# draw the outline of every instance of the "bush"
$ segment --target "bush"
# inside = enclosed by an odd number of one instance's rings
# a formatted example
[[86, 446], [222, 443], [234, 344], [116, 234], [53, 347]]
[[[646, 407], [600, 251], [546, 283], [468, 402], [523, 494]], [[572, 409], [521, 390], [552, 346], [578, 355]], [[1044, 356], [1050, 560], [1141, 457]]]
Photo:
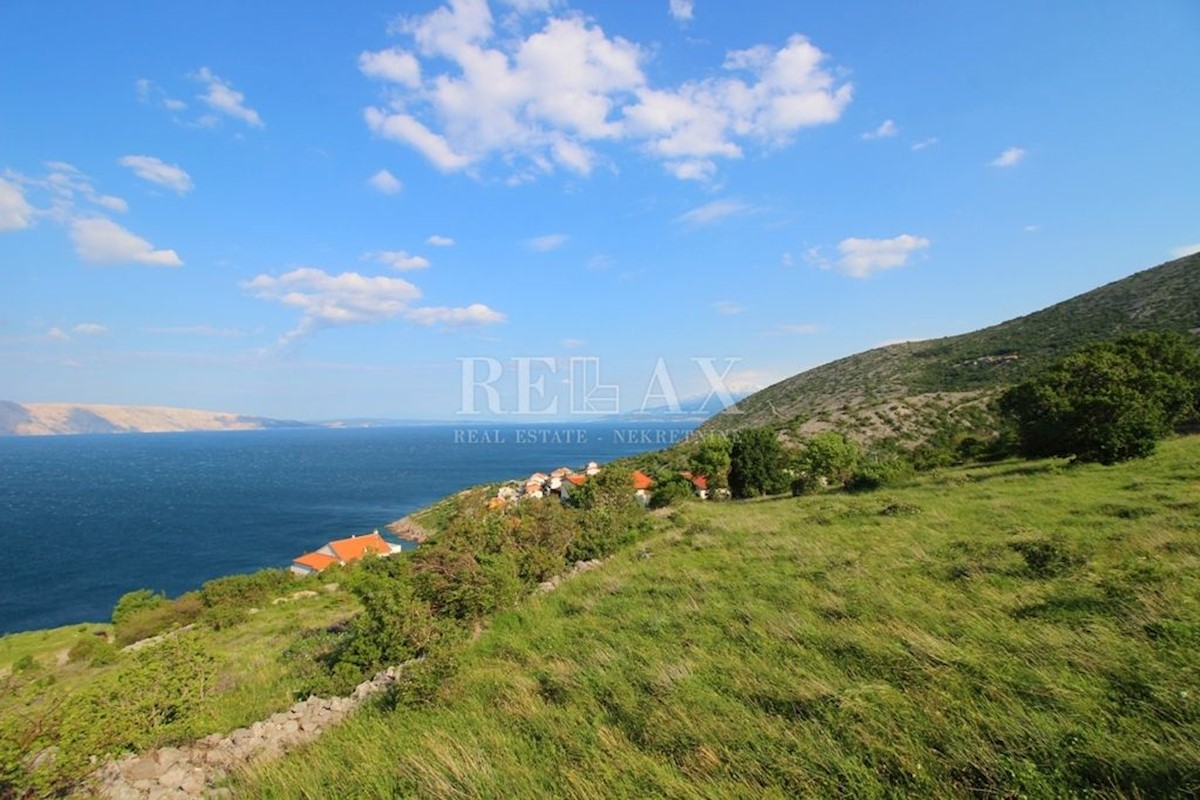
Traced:
[[914, 473], [912, 465], [902, 458], [895, 456], [879, 458], [873, 461], [865, 463], [859, 467], [846, 483], [846, 490], [853, 492], [864, 492], [895, 485], [911, 478]]
[[752, 428], [738, 433], [731, 449], [729, 479], [730, 489], [734, 498], [747, 498], [767, 494], [779, 494], [787, 488], [788, 483], [784, 468], [784, 453], [775, 432], [767, 428]]
[[1014, 423], [1022, 455], [1032, 458], [1062, 455], [1083, 462], [1112, 463], [1151, 455], [1158, 440], [1169, 434], [1174, 426], [1195, 417], [1200, 388], [1200, 357], [1187, 339], [1177, 334], [1142, 333], [1082, 348], [1034, 379], [1012, 388], [1000, 396], [1000, 410]]
[[123, 594], [118, 600], [112, 612], [112, 623], [117, 626], [139, 612], [159, 607], [166, 599], [163, 593], [155, 593], [148, 589], [140, 589]]

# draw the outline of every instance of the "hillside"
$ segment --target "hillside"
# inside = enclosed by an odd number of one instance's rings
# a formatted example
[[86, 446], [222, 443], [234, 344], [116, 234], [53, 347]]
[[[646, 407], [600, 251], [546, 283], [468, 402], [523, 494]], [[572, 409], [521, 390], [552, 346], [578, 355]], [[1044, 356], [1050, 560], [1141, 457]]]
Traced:
[[1200, 787], [1200, 669], [1194, 656], [1200, 632], [1200, 549], [1194, 536], [1200, 438], [1171, 440], [1149, 460], [1115, 467], [1067, 467], [1062, 461], [1020, 462], [947, 470], [887, 492], [686, 505], [662, 520], [657, 532], [616, 554], [603, 566], [497, 616], [463, 647], [456, 670], [426, 702], [363, 712], [283, 761], [253, 768], [233, 788], [237, 797], [998, 797], [1195, 797]]
[[280, 427], [301, 427], [303, 423], [217, 412], [165, 407], [56, 403], [39, 403], [21, 404], [0, 400], [0, 435], [39, 435], [156, 432], [251, 430]]
[[983, 404], [1000, 387], [1014, 383], [1082, 345], [1140, 330], [1196, 332], [1200, 329], [1200, 253], [1154, 267], [1031, 314], [968, 334], [878, 348], [813, 368], [753, 394], [710, 420], [703, 430], [726, 431], [762, 425], [808, 433], [835, 427], [851, 430], [863, 438], [881, 438], [891, 435], [918, 441], [939, 419], [980, 420]]

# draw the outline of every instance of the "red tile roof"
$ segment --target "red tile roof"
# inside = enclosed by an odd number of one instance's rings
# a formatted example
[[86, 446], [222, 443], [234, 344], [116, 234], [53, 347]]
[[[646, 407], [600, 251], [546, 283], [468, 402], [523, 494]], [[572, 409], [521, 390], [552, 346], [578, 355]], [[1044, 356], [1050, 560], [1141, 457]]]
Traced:
[[653, 487], [654, 483], [653, 479], [643, 473], [639, 470], [635, 470], [632, 474], [633, 483], [636, 490], [647, 490]]
[[338, 563], [338, 559], [333, 556], [320, 553], [312, 552], [303, 555], [293, 560], [293, 563], [319, 572], [330, 566]]
[[707, 491], [708, 485], [707, 478], [704, 476], [696, 476], [691, 478], [693, 484], [696, 489], [703, 491]]
[[576, 486], [582, 486], [586, 481], [586, 476], [584, 475], [573, 474], [566, 477], [567, 481]]
[[329, 546], [343, 563], [360, 559], [369, 552], [385, 555], [390, 553], [390, 548], [386, 541], [376, 532], [368, 535], [358, 536], [329, 542]]

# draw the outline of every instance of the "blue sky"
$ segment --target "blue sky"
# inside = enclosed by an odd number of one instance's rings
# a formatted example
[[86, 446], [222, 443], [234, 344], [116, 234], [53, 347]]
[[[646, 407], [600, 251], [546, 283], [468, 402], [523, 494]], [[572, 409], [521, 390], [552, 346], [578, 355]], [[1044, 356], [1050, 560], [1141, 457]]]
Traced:
[[[464, 363], [480, 378], [495, 358], [500, 412], [519, 412], [519, 358], [535, 388], [530, 409], [569, 412], [571, 364], [593, 364], [627, 411], [669, 388], [681, 395], [704, 394], [711, 384], [694, 359], [705, 358], [733, 391], [763, 386], [814, 365], [892, 341], [956, 334], [1016, 316], [1200, 248], [1200, 6], [1191, 0], [971, 3], [944, 1], [805, 3], [657, 0], [617, 3], [534, 0], [379, 3], [74, 3], [15, 0], [0, 5], [0, 399], [170, 405], [305, 419], [357, 416], [452, 418], [463, 409]], [[486, 391], [475, 388], [472, 403], [487, 411]]]

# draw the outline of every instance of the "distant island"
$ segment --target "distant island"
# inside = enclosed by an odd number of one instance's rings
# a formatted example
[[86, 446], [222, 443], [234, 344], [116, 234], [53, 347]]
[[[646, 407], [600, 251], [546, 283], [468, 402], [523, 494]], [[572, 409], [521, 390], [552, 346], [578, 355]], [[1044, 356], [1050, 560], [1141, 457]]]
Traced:
[[0, 436], [24, 436], [78, 434], [246, 430], [311, 427], [308, 423], [226, 413], [169, 407], [58, 403], [37, 403], [23, 404], [0, 400]]

